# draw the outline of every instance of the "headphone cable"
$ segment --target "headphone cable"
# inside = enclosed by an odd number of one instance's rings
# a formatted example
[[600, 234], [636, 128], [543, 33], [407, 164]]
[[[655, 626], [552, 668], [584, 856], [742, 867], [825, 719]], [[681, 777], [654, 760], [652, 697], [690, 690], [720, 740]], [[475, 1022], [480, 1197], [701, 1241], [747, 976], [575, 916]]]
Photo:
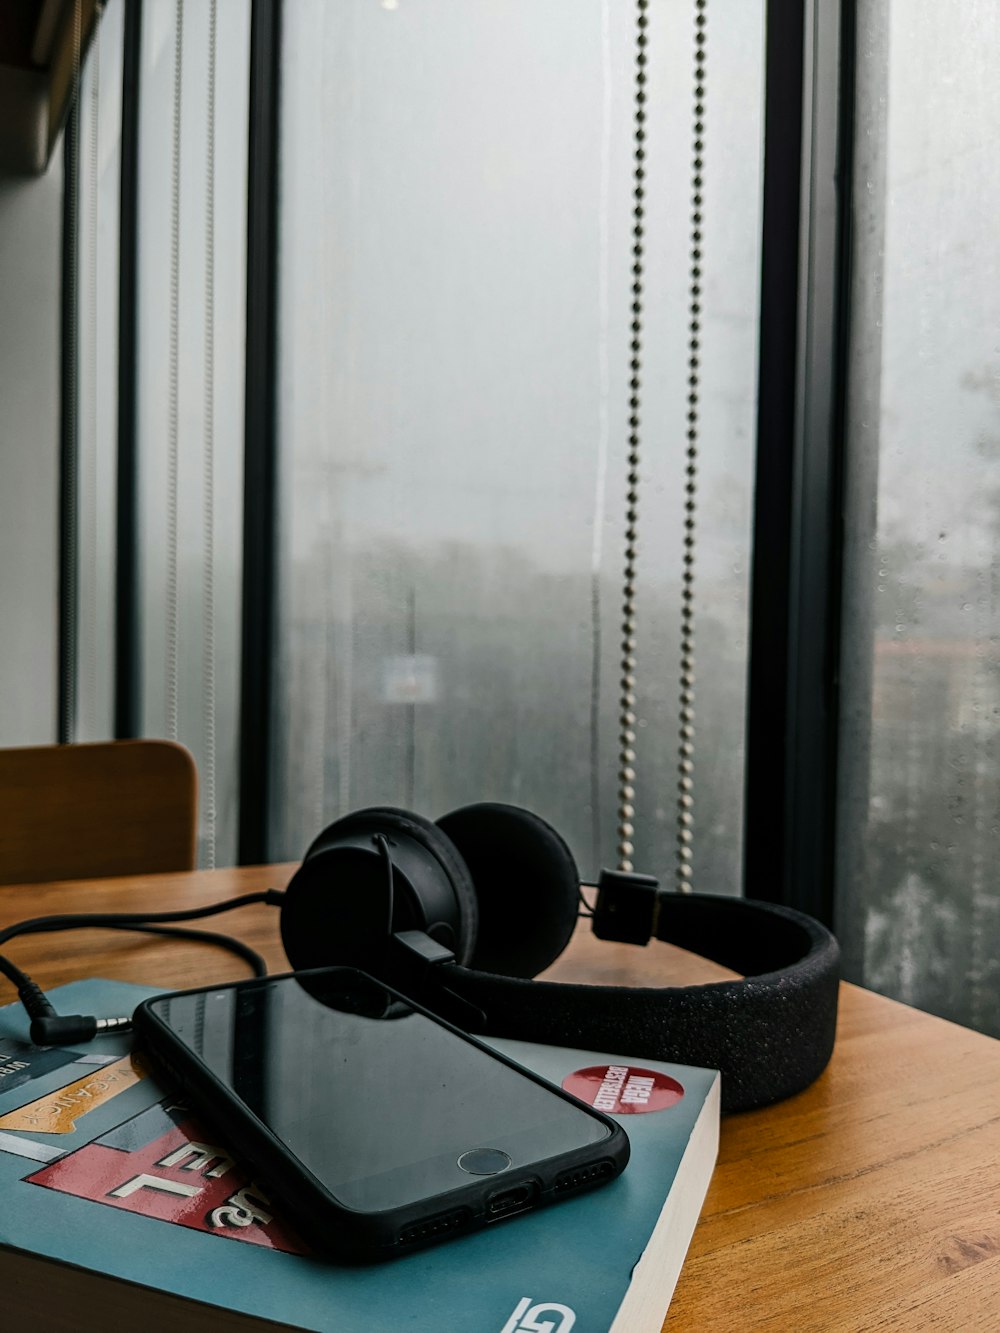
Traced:
[[[261, 903], [278, 906], [284, 899], [284, 891], [269, 889], [199, 908], [157, 913], [94, 913], [66, 914], [28, 919], [0, 931], [0, 945], [21, 934], [49, 933], [80, 928], [101, 928], [128, 930], [212, 943], [228, 949], [244, 959], [257, 977], [268, 975], [266, 961], [242, 941], [221, 933], [183, 927], [173, 923], [196, 920], [244, 906]], [[13, 983], [31, 1021], [30, 1040], [39, 1046], [87, 1041], [102, 1033], [128, 1031], [131, 1027], [131, 1017], [104, 1019], [81, 1015], [59, 1016], [39, 985], [10, 959], [0, 953], [0, 972]]]

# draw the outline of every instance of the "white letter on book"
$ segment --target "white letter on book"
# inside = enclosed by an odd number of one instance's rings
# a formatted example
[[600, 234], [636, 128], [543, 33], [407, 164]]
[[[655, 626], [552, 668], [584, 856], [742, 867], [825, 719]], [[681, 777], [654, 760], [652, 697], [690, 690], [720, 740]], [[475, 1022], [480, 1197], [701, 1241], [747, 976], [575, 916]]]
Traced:
[[133, 1178], [110, 1192], [112, 1197], [127, 1197], [143, 1187], [188, 1197], [194, 1196], [200, 1192], [200, 1187], [196, 1185], [190, 1185], [144, 1173]]

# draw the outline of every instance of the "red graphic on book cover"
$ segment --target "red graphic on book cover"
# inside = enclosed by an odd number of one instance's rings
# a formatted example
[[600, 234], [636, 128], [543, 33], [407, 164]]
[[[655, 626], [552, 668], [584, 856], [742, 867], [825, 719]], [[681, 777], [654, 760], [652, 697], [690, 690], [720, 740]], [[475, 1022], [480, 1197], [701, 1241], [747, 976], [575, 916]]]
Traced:
[[563, 1089], [596, 1109], [608, 1114], [627, 1115], [666, 1110], [684, 1097], [684, 1087], [677, 1080], [659, 1071], [627, 1065], [601, 1065], [578, 1070], [566, 1077], [562, 1084]]
[[96, 1140], [46, 1166], [26, 1178], [29, 1182], [93, 1201], [194, 1229], [293, 1253], [307, 1253], [302, 1243], [275, 1217], [268, 1196], [228, 1154], [227, 1150], [211, 1141], [181, 1107], [167, 1100], [145, 1111]]

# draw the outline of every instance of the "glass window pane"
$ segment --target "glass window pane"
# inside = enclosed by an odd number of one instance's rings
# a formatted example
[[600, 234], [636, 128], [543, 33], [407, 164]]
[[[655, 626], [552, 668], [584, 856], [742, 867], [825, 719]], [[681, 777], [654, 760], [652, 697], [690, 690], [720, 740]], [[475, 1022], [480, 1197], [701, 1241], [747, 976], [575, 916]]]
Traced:
[[[362, 804], [399, 804], [435, 817], [471, 800], [504, 800], [531, 807], [565, 833], [586, 875], [615, 860], [618, 675], [628, 428], [634, 13], [607, 0], [499, 0], [476, 4], [303, 0], [285, 9], [281, 154], [279, 669], [272, 853], [296, 857], [326, 821]], [[741, 837], [743, 716], [756, 347], [763, 6], [732, 0], [713, 6], [705, 137], [701, 443], [697, 572], [699, 665], [694, 867], [698, 887], [737, 891]], [[679, 576], [684, 497], [694, 42], [693, 8], [655, 3], [651, 8], [639, 609], [636, 865], [669, 876], [676, 858]]]
[[925, 0], [886, 4], [869, 0], [859, 6], [859, 75], [850, 420], [851, 486], [845, 631], [840, 929], [851, 974], [867, 986], [1000, 1035], [1000, 899], [993, 874], [1000, 845], [1000, 650], [1000, 572], [998, 568], [1000, 419], [1000, 251], [995, 220], [1000, 201], [1000, 96], [993, 60], [1000, 41], [1000, 10], [988, 5], [944, 6]]

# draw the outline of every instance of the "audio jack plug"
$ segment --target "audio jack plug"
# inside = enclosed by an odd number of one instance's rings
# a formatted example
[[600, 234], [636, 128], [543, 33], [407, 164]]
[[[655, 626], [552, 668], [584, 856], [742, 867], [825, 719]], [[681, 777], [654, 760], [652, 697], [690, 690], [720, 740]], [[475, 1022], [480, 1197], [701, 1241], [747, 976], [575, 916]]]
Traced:
[[23, 981], [18, 987], [18, 993], [31, 1020], [29, 1033], [32, 1043], [38, 1046], [50, 1046], [58, 1044], [75, 1044], [89, 1041], [96, 1036], [122, 1032], [131, 1030], [131, 1018], [123, 1017], [107, 1018], [79, 1015], [62, 1016], [58, 1014], [39, 986], [22, 973]]
[[54, 1013], [33, 1019], [29, 1031], [31, 1041], [37, 1046], [49, 1046], [59, 1044], [74, 1044], [88, 1041], [97, 1036], [108, 1035], [130, 1031], [132, 1027], [131, 1017], [98, 1018], [80, 1015], [61, 1016]]

